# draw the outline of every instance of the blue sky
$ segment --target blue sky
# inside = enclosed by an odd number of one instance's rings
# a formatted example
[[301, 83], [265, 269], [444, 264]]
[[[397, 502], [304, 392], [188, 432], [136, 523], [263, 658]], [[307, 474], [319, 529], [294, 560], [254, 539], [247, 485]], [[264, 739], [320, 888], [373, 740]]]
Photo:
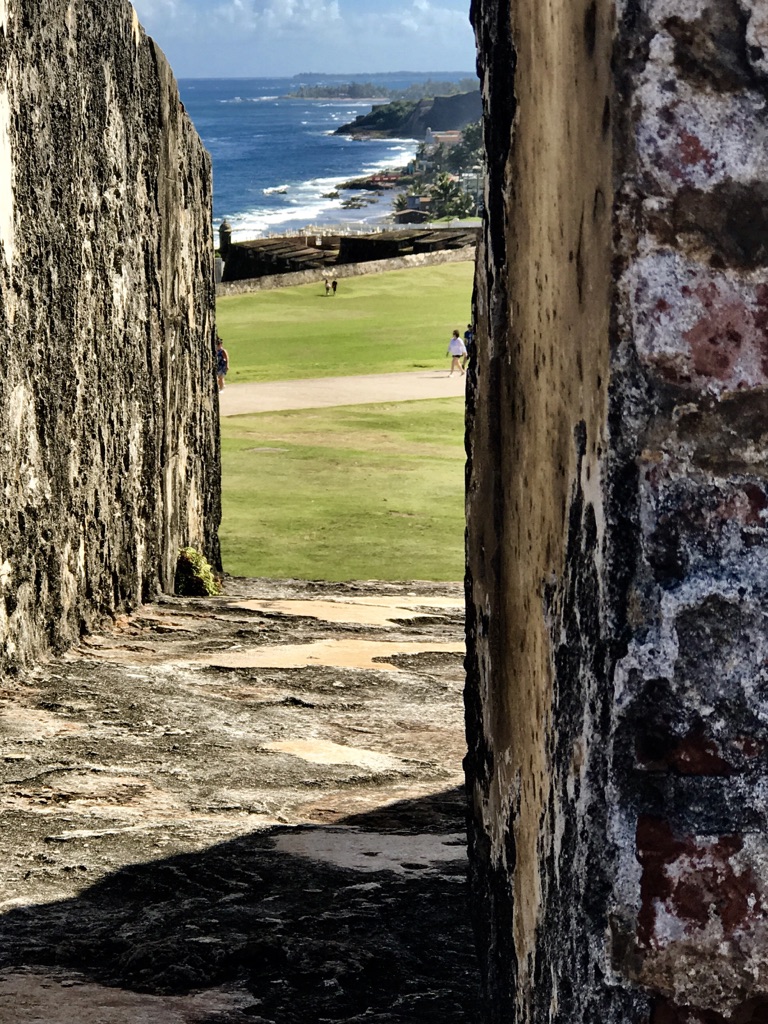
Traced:
[[132, 0], [143, 26], [165, 52], [177, 77], [274, 76], [312, 72], [360, 74], [401, 70], [432, 71], [473, 71], [475, 62], [474, 41], [468, 18], [469, 0]]

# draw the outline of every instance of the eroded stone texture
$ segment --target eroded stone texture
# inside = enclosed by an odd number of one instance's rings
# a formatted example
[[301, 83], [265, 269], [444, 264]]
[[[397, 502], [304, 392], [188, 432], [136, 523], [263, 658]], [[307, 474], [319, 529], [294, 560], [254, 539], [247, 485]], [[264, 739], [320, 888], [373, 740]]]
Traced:
[[216, 530], [219, 516], [217, 414], [212, 353], [213, 299], [210, 162], [178, 98], [175, 82], [163, 55], [141, 29], [131, 5], [123, 0], [55, 2], [51, 0], [2, 0], [0, 8], [0, 322], [5, 359], [0, 388], [3, 439], [0, 445], [0, 660], [10, 665], [71, 641], [95, 621], [171, 586], [178, 547], [194, 543], [218, 561]]
[[[3, 795], [0, 864], [0, 1018], [3, 1024], [375, 1024], [476, 1024], [477, 977], [466, 905], [466, 848], [461, 763], [464, 747], [461, 709], [463, 616], [459, 584], [329, 584], [226, 579], [225, 595], [208, 599], [163, 597], [48, 663], [20, 671], [12, 687], [0, 687], [0, 785]], [[363, 668], [336, 661], [280, 668], [285, 644], [311, 648], [324, 639], [330, 647], [361, 639], [381, 646], [374, 664]], [[236, 649], [262, 652], [259, 669], [222, 667], [215, 656]], [[414, 616], [377, 623], [367, 621], [371, 606], [410, 607]]]
[[768, 872], [766, 747], [768, 634], [768, 489], [766, 482], [768, 355], [765, 211], [768, 5], [737, 0], [518, 0], [478, 0], [473, 6], [483, 84], [488, 154], [487, 223], [477, 282], [479, 345], [470, 383], [468, 499], [469, 532], [468, 778], [476, 916], [490, 1020], [543, 1024], [723, 1024], [768, 1018]]

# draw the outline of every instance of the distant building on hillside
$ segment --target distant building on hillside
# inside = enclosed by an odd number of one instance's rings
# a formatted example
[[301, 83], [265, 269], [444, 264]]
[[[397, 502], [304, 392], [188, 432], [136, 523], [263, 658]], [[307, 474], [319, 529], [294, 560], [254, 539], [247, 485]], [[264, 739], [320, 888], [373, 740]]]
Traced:
[[439, 146], [449, 149], [458, 144], [462, 138], [462, 134], [461, 130], [435, 131], [428, 127], [426, 134], [425, 143], [427, 147], [433, 149]]

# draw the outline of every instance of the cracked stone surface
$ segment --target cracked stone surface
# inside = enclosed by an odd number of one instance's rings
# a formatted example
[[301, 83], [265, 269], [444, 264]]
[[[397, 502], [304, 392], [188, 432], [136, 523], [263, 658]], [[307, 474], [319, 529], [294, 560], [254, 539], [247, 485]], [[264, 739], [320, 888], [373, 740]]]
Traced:
[[[465, 893], [466, 859], [462, 773], [463, 599], [459, 584], [329, 584], [230, 580], [220, 599], [164, 599], [116, 622], [111, 632], [88, 638], [68, 655], [25, 672], [0, 690], [0, 767], [3, 797], [0, 836], [0, 1019], [6, 1024], [228, 1024], [232, 1022], [467, 1022], [477, 1019], [477, 984]], [[322, 664], [299, 658], [286, 667], [282, 652], [320, 645], [329, 653]], [[347, 655], [356, 643], [362, 651], [359, 668]]]

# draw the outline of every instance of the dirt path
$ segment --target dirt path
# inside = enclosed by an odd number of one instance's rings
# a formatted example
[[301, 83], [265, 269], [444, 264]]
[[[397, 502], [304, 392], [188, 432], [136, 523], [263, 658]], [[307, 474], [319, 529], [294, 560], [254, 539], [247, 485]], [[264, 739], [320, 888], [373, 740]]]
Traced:
[[415, 372], [344, 377], [329, 377], [265, 383], [229, 384], [220, 395], [220, 415], [226, 417], [252, 413], [375, 403], [383, 403], [459, 396], [463, 395], [465, 377], [457, 375], [451, 377], [447, 370], [420, 370]]

